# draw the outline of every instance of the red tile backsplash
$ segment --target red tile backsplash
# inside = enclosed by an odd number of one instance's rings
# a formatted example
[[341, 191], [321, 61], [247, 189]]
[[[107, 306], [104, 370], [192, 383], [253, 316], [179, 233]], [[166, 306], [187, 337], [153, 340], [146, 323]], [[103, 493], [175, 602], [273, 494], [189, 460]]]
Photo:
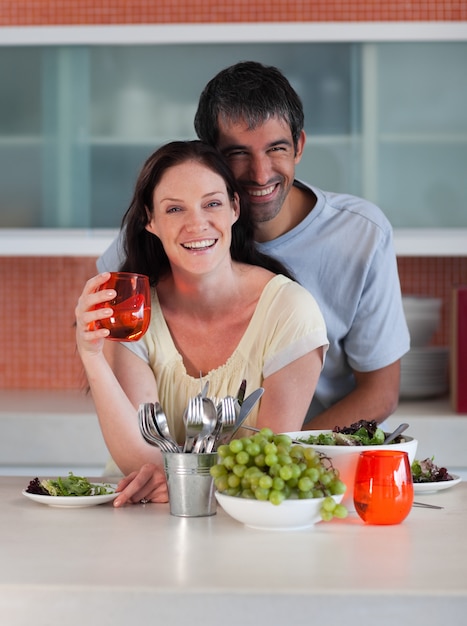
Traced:
[[[80, 258], [44, 257], [0, 257], [0, 283], [2, 292], [0, 303], [0, 389], [50, 389], [55, 390], [82, 389], [85, 381], [79, 358], [76, 353], [74, 334], [74, 308], [85, 281], [95, 273], [95, 259], [86, 257]], [[403, 293], [429, 295], [442, 297], [444, 301], [441, 327], [433, 340], [436, 345], [448, 345], [452, 286], [461, 283], [467, 284], [467, 257], [443, 258], [423, 258], [401, 257], [398, 262]]]
[[79, 295], [86, 280], [96, 273], [94, 258], [21, 257], [0, 257], [0, 282], [2, 294], [0, 300], [0, 389], [81, 389], [85, 383], [81, 363], [75, 349], [74, 328], [74, 309]]
[[454, 21], [467, 19], [467, 4], [465, 0], [414, 0], [410, 2], [403, 0], [298, 0], [291, 2], [279, 0], [153, 0], [55, 0], [0, 0], [0, 25], [7, 26], [34, 25], [131, 24], [259, 22], [302, 21], [306, 22], [337, 21]]
[[441, 325], [433, 340], [433, 344], [447, 346], [450, 341], [451, 300], [453, 286], [467, 283], [467, 257], [400, 257], [398, 261], [399, 274], [403, 294], [412, 295], [425, 295], [443, 298], [443, 303]]

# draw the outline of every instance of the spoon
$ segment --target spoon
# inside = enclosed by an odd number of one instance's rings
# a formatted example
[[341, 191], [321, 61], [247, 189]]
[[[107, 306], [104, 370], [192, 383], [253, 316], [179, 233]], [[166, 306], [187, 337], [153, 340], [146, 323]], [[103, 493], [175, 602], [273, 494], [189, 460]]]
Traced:
[[166, 416], [159, 402], [155, 402], [153, 414], [155, 422], [156, 427], [163, 438], [164, 438], [178, 447], [177, 442], [173, 438], [170, 432]]
[[138, 417], [141, 434], [147, 443], [158, 446], [163, 452], [178, 452], [178, 446], [176, 446], [161, 436], [155, 425], [153, 418], [154, 412], [152, 403], [144, 403], [139, 405], [138, 413]]
[[209, 398], [203, 396], [202, 401], [202, 428], [194, 445], [193, 452], [198, 453], [202, 452], [204, 444], [215, 428], [217, 421], [217, 410], [213, 401]]
[[385, 439], [384, 440], [383, 445], [385, 445], [389, 443], [394, 440], [397, 436], [406, 430], [409, 426], [410, 425], [406, 423], [402, 423], [391, 433], [386, 435]]

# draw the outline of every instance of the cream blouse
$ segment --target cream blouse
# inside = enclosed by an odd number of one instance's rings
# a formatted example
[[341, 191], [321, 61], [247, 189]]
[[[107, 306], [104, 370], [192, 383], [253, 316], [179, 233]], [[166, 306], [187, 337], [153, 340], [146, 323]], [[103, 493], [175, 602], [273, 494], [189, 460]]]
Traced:
[[[149, 364], [155, 375], [161, 404], [167, 416], [170, 430], [180, 444], [184, 441], [183, 414], [189, 399], [199, 393], [203, 384], [209, 379], [209, 396], [220, 397], [236, 394], [243, 378], [247, 381], [246, 395], [262, 384], [264, 379], [299, 358], [323, 345], [325, 354], [328, 346], [325, 322], [316, 301], [306, 289], [282, 275], [276, 275], [265, 286], [249, 324], [237, 347], [225, 364], [211, 371], [201, 379], [187, 374], [181, 354], [176, 349], [161, 309], [156, 290], [153, 288], [151, 321], [147, 334], [137, 342], [129, 342], [124, 345]], [[249, 425], [255, 425], [258, 411], [258, 404], [248, 418]]]

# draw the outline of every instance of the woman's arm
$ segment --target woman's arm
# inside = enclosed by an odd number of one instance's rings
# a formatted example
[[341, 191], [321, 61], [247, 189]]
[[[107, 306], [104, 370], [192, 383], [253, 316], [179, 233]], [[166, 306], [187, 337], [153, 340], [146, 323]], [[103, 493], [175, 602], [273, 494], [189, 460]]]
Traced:
[[265, 391], [262, 397], [257, 419], [257, 428], [268, 427], [275, 432], [292, 432], [301, 430], [305, 416], [310, 405], [322, 367], [323, 357], [323, 348], [318, 348], [296, 360], [264, 379], [263, 386]]
[[151, 463], [152, 471], [145, 482], [144, 493], [139, 495], [141, 488], [136, 485], [122, 497], [116, 500], [117, 505], [139, 496], [158, 501], [167, 501], [166, 487], [161, 455], [158, 449], [146, 443], [140, 434], [137, 416], [137, 409], [140, 403], [157, 400], [157, 385], [150, 367], [122, 345], [105, 341], [108, 331], [104, 329], [95, 329], [96, 320], [111, 316], [111, 309], [94, 310], [97, 303], [104, 302], [116, 296], [114, 291], [95, 291], [108, 278], [108, 274], [102, 274], [88, 281], [79, 299], [76, 309], [76, 331], [77, 345], [87, 377], [104, 439], [111, 455], [124, 474], [135, 472]]
[[[146, 443], [140, 433], [137, 414], [139, 404], [145, 402], [154, 402], [157, 398], [157, 387], [150, 367], [122, 345], [111, 346], [113, 368], [111, 368], [105, 356], [101, 357], [104, 363], [86, 363], [85, 368], [104, 439], [112, 457], [123, 473], [129, 473], [141, 467], [144, 463], [151, 462], [162, 463], [158, 449]], [[119, 372], [126, 371], [126, 375], [120, 379]]]

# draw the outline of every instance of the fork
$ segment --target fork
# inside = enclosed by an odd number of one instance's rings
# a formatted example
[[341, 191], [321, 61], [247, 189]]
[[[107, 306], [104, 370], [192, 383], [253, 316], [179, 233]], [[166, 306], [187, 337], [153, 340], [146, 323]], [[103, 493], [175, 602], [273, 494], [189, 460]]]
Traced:
[[216, 441], [214, 443], [216, 449], [227, 439], [235, 427], [237, 415], [236, 404], [236, 400], [231, 396], [227, 396], [220, 401], [222, 421], [222, 427]]
[[203, 427], [202, 396], [195, 396], [189, 400], [189, 402], [183, 416], [183, 420], [185, 424], [185, 440], [183, 448], [183, 452], [187, 453], [192, 452], [195, 441]]
[[224, 430], [224, 426], [230, 429], [232, 420], [235, 425], [235, 418], [232, 418], [232, 407], [235, 412], [235, 403], [232, 404], [230, 396], [219, 400], [214, 398], [217, 410], [217, 420], [212, 434], [208, 437], [205, 449], [206, 453], [210, 453], [217, 449], [220, 437]]

